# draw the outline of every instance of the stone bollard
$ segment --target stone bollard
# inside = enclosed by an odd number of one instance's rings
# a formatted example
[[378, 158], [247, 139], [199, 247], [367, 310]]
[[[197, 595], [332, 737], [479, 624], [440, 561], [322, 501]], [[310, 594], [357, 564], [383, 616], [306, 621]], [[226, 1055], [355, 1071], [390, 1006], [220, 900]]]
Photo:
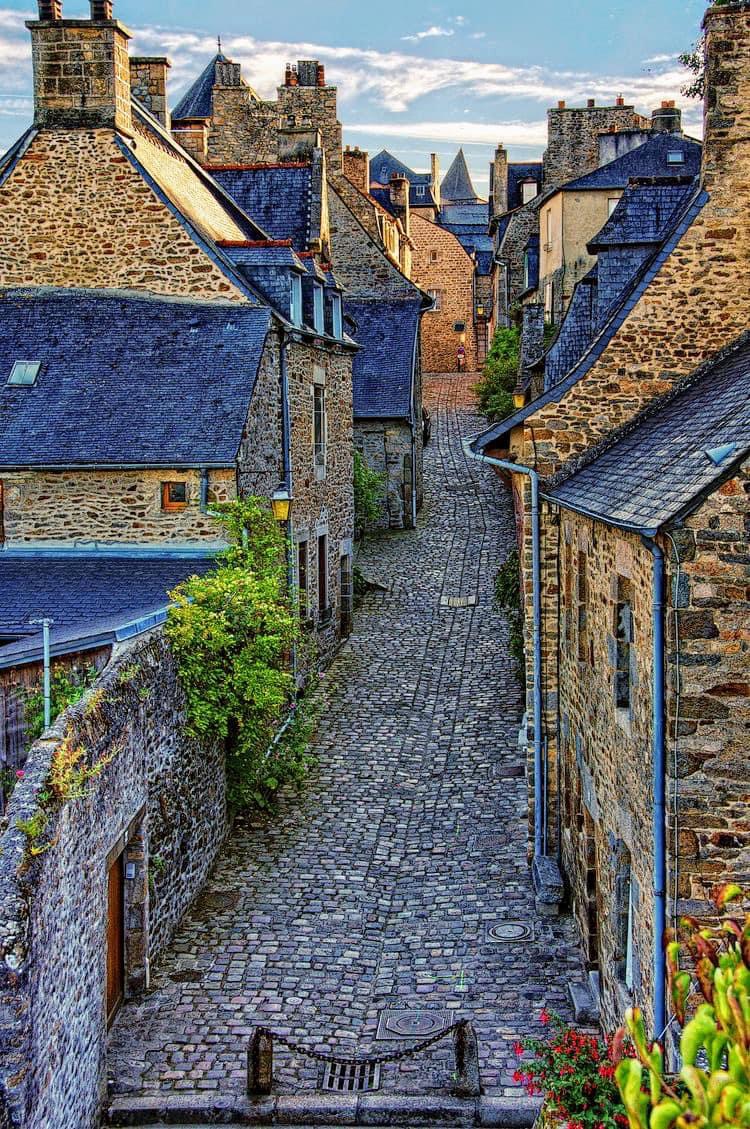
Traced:
[[451, 1092], [457, 1097], [479, 1097], [481, 1092], [480, 1083], [477, 1037], [472, 1024], [467, 1020], [460, 1020], [453, 1033], [455, 1061], [456, 1066], [455, 1081]]
[[247, 1056], [247, 1091], [250, 1096], [266, 1095], [271, 1093], [273, 1076], [273, 1038], [271, 1033], [262, 1028], [256, 1028], [249, 1040]]

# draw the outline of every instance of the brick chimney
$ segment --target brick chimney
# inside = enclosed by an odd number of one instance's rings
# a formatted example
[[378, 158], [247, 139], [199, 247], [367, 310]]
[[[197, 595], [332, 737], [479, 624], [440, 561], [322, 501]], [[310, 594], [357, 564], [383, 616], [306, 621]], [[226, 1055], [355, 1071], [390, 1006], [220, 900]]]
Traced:
[[208, 121], [202, 117], [193, 119], [181, 119], [173, 125], [171, 132], [175, 140], [200, 163], [204, 162], [207, 154], [209, 127]]
[[368, 193], [370, 189], [370, 165], [368, 153], [361, 150], [357, 147], [353, 149], [347, 146], [343, 156], [343, 171], [346, 178], [362, 192]]
[[166, 129], [170, 130], [170, 115], [167, 99], [167, 72], [171, 65], [167, 57], [130, 57], [130, 83], [132, 95], [157, 118]]
[[405, 232], [409, 234], [410, 221], [409, 206], [409, 196], [410, 184], [407, 178], [396, 173], [392, 173], [389, 184], [391, 209], [401, 221]]
[[660, 107], [653, 110], [651, 117], [651, 128], [654, 133], [682, 133], [681, 109], [676, 107], [674, 99], [667, 101], [662, 101]]
[[439, 156], [435, 153], [430, 154], [431, 185], [433, 196], [437, 207], [440, 208], [440, 173]]
[[498, 144], [495, 151], [492, 169], [492, 212], [495, 217], [508, 211], [508, 158], [507, 153], [502, 144]]
[[725, 6], [710, 6], [705, 14], [703, 24], [705, 35], [706, 52], [702, 180], [709, 193], [733, 201], [742, 223], [746, 222], [748, 170], [750, 166], [750, 2], [746, 0]]
[[38, 0], [39, 20], [26, 23], [31, 33], [34, 86], [34, 124], [39, 128], [116, 128], [128, 134], [132, 131], [128, 48], [129, 32], [112, 14], [112, 4], [107, 0], [91, 0], [91, 19], [63, 19], [61, 0]]

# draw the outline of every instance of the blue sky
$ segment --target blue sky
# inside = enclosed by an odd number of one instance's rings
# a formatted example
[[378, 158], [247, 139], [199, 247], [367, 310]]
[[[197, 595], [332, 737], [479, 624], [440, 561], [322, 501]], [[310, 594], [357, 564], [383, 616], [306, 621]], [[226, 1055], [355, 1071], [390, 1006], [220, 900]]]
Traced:
[[[416, 168], [427, 168], [431, 150], [439, 153], [444, 170], [461, 144], [481, 192], [486, 189], [488, 163], [496, 141], [504, 141], [514, 160], [536, 159], [544, 147], [545, 109], [563, 97], [572, 106], [594, 96], [599, 104], [611, 103], [619, 93], [647, 113], [663, 98], [674, 97], [684, 105], [689, 132], [699, 134], [700, 109], [679, 96], [685, 76], [675, 57], [696, 39], [706, 0], [632, 0], [609, 5], [593, 0], [564, 4], [550, 0], [512, 4], [470, 0], [455, 4], [384, 0], [365, 5], [359, 0], [281, 0], [275, 4], [216, 0], [209, 6], [192, 0], [168, 0], [156, 6], [145, 0], [115, 0], [115, 14], [134, 32], [133, 52], [167, 54], [172, 61], [171, 98], [175, 100], [210, 58], [220, 33], [225, 53], [243, 64], [243, 75], [263, 97], [271, 97], [287, 60], [314, 57], [326, 63], [327, 79], [339, 86], [339, 116], [345, 126], [345, 141], [375, 152], [384, 145]], [[31, 69], [28, 33], [22, 24], [33, 12], [30, 4], [4, 4], [0, 1], [0, 151], [6, 148], [31, 120]], [[88, 4], [66, 0], [63, 14], [73, 17], [88, 15]]]

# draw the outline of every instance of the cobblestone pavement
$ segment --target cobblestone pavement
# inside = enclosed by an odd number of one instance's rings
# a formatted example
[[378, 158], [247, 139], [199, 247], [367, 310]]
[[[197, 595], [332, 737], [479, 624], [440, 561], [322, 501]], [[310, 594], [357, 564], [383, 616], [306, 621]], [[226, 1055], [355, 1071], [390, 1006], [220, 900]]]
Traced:
[[[507, 652], [505, 618], [491, 607], [494, 574], [513, 543], [513, 517], [508, 491], [489, 470], [466, 460], [459, 439], [482, 425], [471, 409], [471, 375], [428, 377], [424, 393], [433, 415], [433, 440], [426, 452], [426, 497], [418, 529], [372, 539], [366, 548], [365, 571], [389, 587], [362, 600], [353, 634], [324, 679], [326, 706], [317, 740], [319, 766], [301, 797], [289, 795], [274, 818], [240, 818], [207, 887], [184, 920], [166, 957], [154, 969], [150, 993], [124, 1007], [112, 1031], [110, 1065], [114, 1093], [243, 1089], [247, 1037], [258, 1022], [320, 1051], [383, 1053], [410, 1045], [410, 1040], [378, 1040], [378, 1020], [384, 1009], [424, 1009], [473, 1019], [479, 1038], [482, 1080], [487, 1092], [515, 1094], [513, 1040], [538, 1030], [538, 1013], [544, 1005], [567, 1015], [566, 980], [583, 978], [570, 921], [535, 917], [526, 858], [526, 785], [516, 737], [523, 705]], [[428, 1092], [450, 1085], [450, 1043], [445, 1040], [427, 1053], [383, 1068], [381, 1088]], [[275, 1059], [278, 1092], [317, 1087], [318, 1063], [280, 1048]], [[487, 930], [503, 922], [520, 922], [529, 933], [523, 940], [491, 942]], [[476, 597], [476, 606], [444, 607], [444, 597]]]

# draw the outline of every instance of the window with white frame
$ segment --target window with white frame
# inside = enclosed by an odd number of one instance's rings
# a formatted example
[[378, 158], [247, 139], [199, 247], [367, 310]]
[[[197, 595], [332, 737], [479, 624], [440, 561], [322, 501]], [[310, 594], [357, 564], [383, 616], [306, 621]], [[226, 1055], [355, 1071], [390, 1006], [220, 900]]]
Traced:
[[290, 284], [290, 320], [294, 326], [299, 326], [302, 324], [302, 278], [297, 274], [292, 274]]
[[433, 300], [434, 304], [432, 310], [426, 312], [438, 312], [441, 310], [442, 302], [442, 292], [438, 290], [428, 290], [427, 292]]
[[525, 204], [534, 199], [538, 193], [537, 182], [533, 180], [529, 180], [522, 182], [522, 203]]
[[327, 424], [325, 377], [325, 371], [317, 365], [314, 371], [313, 398], [313, 442], [314, 464], [317, 476], [322, 476], [325, 472], [326, 462]]
[[619, 202], [619, 197], [609, 197], [608, 200], [608, 216], [611, 216], [615, 210]]
[[324, 293], [322, 285], [318, 283], [313, 283], [313, 327], [316, 332], [323, 333], [325, 329], [324, 318]]
[[343, 339], [343, 329], [342, 302], [341, 295], [337, 293], [332, 293], [332, 318], [333, 336], [339, 339]]

